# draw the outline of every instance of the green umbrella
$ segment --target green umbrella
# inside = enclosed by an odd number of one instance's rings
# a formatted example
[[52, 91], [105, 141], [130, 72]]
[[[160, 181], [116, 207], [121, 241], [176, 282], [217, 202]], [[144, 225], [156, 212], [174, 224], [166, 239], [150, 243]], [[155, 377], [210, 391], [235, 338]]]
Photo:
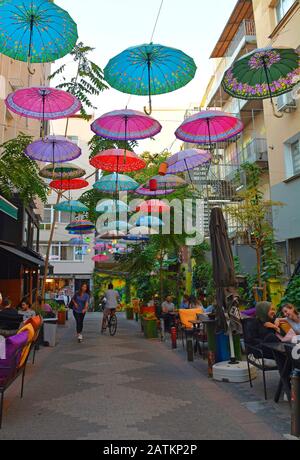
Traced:
[[287, 48], [265, 48], [263, 49], [257, 49], [237, 60], [225, 73], [222, 83], [225, 92], [238, 99], [253, 100], [272, 99], [290, 91], [296, 86], [300, 79], [300, 55], [296, 50]]

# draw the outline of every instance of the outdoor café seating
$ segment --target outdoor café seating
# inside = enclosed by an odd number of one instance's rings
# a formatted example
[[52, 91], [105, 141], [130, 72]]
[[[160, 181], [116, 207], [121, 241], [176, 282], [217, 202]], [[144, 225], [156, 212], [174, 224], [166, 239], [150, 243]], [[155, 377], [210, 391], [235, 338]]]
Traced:
[[[199, 343], [199, 338], [202, 339], [204, 345], [205, 335], [203, 329], [200, 332], [199, 328], [195, 328], [192, 323], [193, 321], [197, 321], [199, 315], [203, 314], [203, 310], [200, 308], [195, 308], [197, 309], [179, 310], [179, 317], [180, 321], [179, 326], [179, 330], [181, 334], [181, 337], [183, 348], [185, 348], [185, 342], [188, 336], [191, 336], [196, 339], [196, 345], [198, 349]], [[200, 354], [203, 351], [200, 349]]]

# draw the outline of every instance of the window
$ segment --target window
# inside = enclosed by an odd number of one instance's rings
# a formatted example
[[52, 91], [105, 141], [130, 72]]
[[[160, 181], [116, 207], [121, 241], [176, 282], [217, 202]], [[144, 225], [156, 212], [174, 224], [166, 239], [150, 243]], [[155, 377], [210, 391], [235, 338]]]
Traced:
[[291, 7], [295, 1], [296, 0], [278, 0], [276, 7], [276, 14], [277, 20], [279, 23]]
[[[51, 246], [50, 257], [50, 262], [81, 262], [84, 260], [83, 255], [84, 255], [82, 251], [79, 250], [82, 248], [77, 248], [73, 246], [70, 246], [66, 243], [58, 242], [60, 243], [55, 243]], [[45, 258], [47, 253], [47, 244], [40, 244], [40, 252]]]
[[76, 136], [70, 135], [72, 136], [67, 136], [68, 140], [69, 140], [74, 143], [74, 144], [79, 145], [79, 138], [80, 137]]
[[44, 214], [43, 223], [46, 224], [51, 224], [53, 219], [52, 214], [52, 206], [50, 205], [46, 205], [44, 208]]
[[293, 169], [294, 175], [299, 174], [300, 172], [300, 140], [297, 141], [291, 144], [291, 153], [293, 165]]

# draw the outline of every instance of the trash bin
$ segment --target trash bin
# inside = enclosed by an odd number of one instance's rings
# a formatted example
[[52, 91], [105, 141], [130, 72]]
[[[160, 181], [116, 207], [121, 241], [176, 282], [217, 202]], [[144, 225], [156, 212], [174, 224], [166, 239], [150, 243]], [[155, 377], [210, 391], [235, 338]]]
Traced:
[[154, 339], [158, 338], [157, 320], [147, 320], [143, 319], [143, 324], [144, 334], [146, 339]]
[[[230, 349], [229, 336], [224, 333], [219, 333], [217, 335], [216, 333], [217, 343], [216, 364], [217, 363], [228, 361], [230, 360]], [[235, 355], [238, 361], [242, 359], [241, 352], [241, 344], [240, 337], [241, 336], [237, 335], [233, 337], [235, 354]]]
[[50, 319], [44, 319], [43, 326], [43, 342], [48, 344], [49, 347], [55, 347], [56, 345], [57, 325], [58, 318], [52, 318]]

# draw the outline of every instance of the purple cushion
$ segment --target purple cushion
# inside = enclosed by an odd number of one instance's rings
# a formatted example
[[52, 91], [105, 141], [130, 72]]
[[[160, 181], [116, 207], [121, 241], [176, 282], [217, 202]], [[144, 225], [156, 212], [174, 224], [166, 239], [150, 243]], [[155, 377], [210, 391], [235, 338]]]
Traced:
[[10, 378], [11, 378], [16, 371], [20, 360], [22, 350], [27, 343], [28, 339], [28, 332], [24, 330], [24, 332], [6, 339], [6, 359], [2, 360], [0, 358], [0, 385], [3, 385]]
[[253, 309], [246, 310], [241, 312], [241, 313], [243, 316], [254, 317], [256, 316], [256, 308], [251, 308]]

